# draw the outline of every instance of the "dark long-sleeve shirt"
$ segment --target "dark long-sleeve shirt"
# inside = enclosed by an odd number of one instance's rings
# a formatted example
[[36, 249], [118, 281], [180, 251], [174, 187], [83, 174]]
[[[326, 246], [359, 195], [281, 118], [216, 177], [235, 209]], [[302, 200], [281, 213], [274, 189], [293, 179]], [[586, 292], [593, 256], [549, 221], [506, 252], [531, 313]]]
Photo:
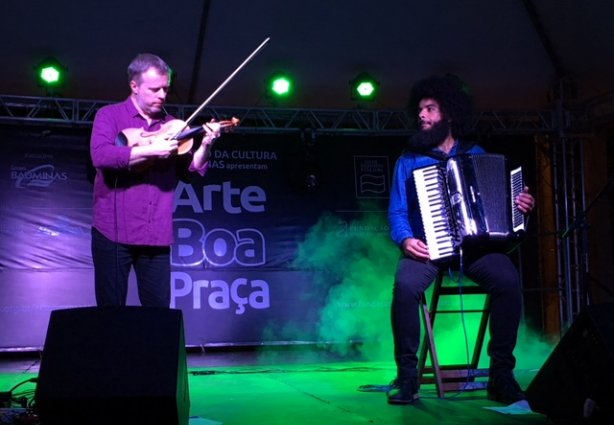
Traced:
[[93, 194], [93, 226], [109, 239], [121, 243], [134, 245], [167, 246], [173, 242], [172, 214], [175, 188], [181, 175], [187, 171], [192, 155], [187, 155], [159, 160], [143, 171], [130, 170], [129, 164], [131, 147], [116, 145], [116, 139], [120, 131], [129, 128], [141, 128], [146, 131], [157, 131], [163, 123], [170, 121], [174, 117], [164, 114], [150, 125], [139, 113], [129, 97], [123, 102], [103, 107], [98, 112], [94, 121], [90, 144], [91, 156], [96, 172]]

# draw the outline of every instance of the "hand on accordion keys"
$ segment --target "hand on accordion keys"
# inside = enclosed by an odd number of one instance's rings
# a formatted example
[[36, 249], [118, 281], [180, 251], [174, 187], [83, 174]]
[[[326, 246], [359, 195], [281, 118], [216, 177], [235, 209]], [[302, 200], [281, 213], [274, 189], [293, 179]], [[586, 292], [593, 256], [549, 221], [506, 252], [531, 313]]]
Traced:
[[403, 241], [402, 246], [403, 253], [408, 256], [417, 260], [423, 260], [425, 261], [430, 259], [427, 245], [422, 240], [415, 238], [408, 238]]
[[[418, 260], [428, 261], [430, 258], [428, 247], [426, 243], [419, 239], [415, 238], [406, 238], [402, 244], [402, 249], [405, 255]], [[529, 189], [526, 185], [514, 200], [518, 208], [523, 214], [527, 214], [531, 212], [535, 205], [535, 198], [529, 193]]]
[[535, 205], [535, 201], [533, 197], [529, 192], [528, 186], [525, 186], [515, 199], [515, 202], [518, 208], [522, 213], [527, 214], [531, 212]]

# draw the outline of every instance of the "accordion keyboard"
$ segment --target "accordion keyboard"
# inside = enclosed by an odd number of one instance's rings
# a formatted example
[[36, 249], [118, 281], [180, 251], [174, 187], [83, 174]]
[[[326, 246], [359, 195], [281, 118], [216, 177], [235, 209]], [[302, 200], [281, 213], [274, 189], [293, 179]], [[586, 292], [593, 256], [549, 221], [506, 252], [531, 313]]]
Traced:
[[448, 257], [454, 254], [453, 232], [450, 226], [449, 208], [447, 198], [447, 193], [441, 190], [446, 188], [442, 182], [444, 169], [437, 165], [414, 170], [414, 175], [418, 198], [425, 231], [425, 236], [431, 260], [436, 260], [442, 258]]

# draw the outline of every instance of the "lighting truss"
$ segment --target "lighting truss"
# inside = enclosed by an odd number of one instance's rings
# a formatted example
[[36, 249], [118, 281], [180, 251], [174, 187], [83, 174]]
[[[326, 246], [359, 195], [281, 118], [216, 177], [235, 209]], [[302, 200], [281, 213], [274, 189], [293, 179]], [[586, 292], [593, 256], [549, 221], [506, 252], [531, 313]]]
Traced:
[[[241, 120], [241, 125], [234, 131], [242, 133], [290, 133], [310, 129], [321, 134], [332, 133], [336, 134], [398, 136], [414, 134], [414, 118], [406, 109], [319, 109], [240, 107], [212, 107], [204, 108], [200, 115], [203, 120], [237, 117]], [[113, 102], [98, 100], [0, 95], [0, 123], [12, 123], [51, 124], [73, 126], [90, 126], [98, 109]], [[556, 132], [560, 127], [560, 115], [556, 110], [540, 109], [538, 110], [485, 110], [476, 114], [472, 125], [475, 130], [497, 134], [531, 134]], [[197, 109], [196, 105], [167, 104], [165, 108], [171, 114], [180, 119], [186, 119]]]

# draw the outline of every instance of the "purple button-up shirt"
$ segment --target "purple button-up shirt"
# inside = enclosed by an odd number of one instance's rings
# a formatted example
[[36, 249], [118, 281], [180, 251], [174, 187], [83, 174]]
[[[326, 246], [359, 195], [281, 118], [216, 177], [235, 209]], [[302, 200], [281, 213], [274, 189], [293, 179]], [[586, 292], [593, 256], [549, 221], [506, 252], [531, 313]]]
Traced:
[[93, 164], [97, 171], [94, 184], [93, 199], [93, 226], [109, 239], [123, 244], [157, 246], [169, 246], [173, 240], [173, 226], [172, 219], [174, 191], [180, 176], [185, 175], [192, 157], [188, 154], [158, 161], [144, 171], [131, 171], [129, 165], [131, 147], [116, 145], [116, 139], [121, 130], [129, 128], [142, 128], [146, 131], [155, 131], [164, 123], [174, 118], [168, 115], [161, 115], [160, 120], [154, 120], [151, 125], [140, 115], [130, 98], [123, 102], [103, 107], [97, 113], [94, 121], [90, 145]]

